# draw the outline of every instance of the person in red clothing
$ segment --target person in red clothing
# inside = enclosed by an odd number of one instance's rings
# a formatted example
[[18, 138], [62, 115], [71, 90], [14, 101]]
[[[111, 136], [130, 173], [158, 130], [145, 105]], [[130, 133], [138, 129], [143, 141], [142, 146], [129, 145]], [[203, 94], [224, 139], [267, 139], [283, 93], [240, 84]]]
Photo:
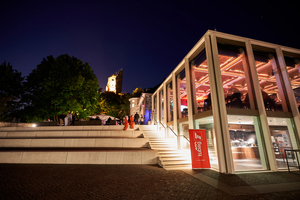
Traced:
[[134, 129], [134, 123], [135, 125], [134, 118], [131, 114], [130, 119], [130, 128], [133, 129]]
[[124, 126], [125, 124], [124, 130], [127, 130], [129, 122], [128, 124], [128, 121], [126, 116], [124, 119]]

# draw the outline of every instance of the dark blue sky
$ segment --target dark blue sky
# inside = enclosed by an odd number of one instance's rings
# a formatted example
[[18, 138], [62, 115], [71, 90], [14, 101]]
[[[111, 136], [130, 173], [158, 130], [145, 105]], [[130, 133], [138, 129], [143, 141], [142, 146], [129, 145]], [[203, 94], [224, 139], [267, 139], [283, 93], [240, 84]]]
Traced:
[[57, 56], [66, 53], [90, 64], [98, 78], [100, 87], [105, 88], [108, 77], [120, 69], [124, 69], [123, 82], [123, 92], [131, 92], [137, 87], [147, 88], [155, 86], [166, 78], [208, 29], [237, 35], [300, 49], [299, 24], [300, 19], [299, 8], [293, 1], [272, 1], [266, 2], [262, 0], [234, 1], [170, 1], [88, 1], [15, 1], [11, 0], [0, 4], [1, 9], [0, 16], [0, 64], [4, 61], [10, 62], [13, 67], [26, 76], [46, 57], [50, 55]]

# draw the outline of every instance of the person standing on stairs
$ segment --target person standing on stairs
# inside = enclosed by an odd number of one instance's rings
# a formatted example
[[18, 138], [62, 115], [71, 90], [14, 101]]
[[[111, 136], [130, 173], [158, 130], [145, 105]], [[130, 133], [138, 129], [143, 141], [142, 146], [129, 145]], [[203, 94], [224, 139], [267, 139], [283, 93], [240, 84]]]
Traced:
[[131, 114], [130, 119], [130, 128], [133, 129], [134, 129], [134, 123], [135, 125], [134, 118]]
[[136, 111], [136, 114], [134, 116], [134, 120], [135, 124], [138, 124], [139, 119], [139, 115]]
[[125, 124], [124, 130], [127, 130], [128, 126], [128, 123], [129, 125], [126, 115], [124, 118], [124, 126]]

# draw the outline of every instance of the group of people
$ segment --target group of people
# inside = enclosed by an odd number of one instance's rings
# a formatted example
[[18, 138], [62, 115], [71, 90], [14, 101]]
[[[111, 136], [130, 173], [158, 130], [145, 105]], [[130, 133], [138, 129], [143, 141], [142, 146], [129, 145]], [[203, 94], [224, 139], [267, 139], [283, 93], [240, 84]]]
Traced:
[[[229, 91], [224, 92], [225, 98], [226, 107], [229, 108], [240, 108], [249, 109], [250, 105], [249, 97], [248, 93], [244, 95], [244, 99], [242, 92], [240, 92], [237, 88], [233, 87], [228, 90]], [[266, 92], [262, 89], [261, 90], [263, 99], [266, 110], [275, 111], [280, 111], [282, 110], [282, 106], [279, 99], [278, 98], [276, 93], [271, 94], [271, 95]], [[209, 93], [207, 97], [204, 101], [203, 111], [212, 109], [211, 108], [211, 94]]]
[[[125, 124], [124, 130], [128, 130], [127, 129], [130, 124], [130, 128], [133, 129], [134, 129], [134, 125], [136, 124], [140, 124], [138, 123], [143, 124], [144, 122], [144, 120], [142, 116], [141, 117], [141, 118], [139, 116], [139, 115], [137, 112], [134, 116], [131, 115], [128, 120], [126, 115], [124, 118], [124, 126]], [[139, 121], [139, 117], [140, 119], [140, 120]]]
[[144, 123], [144, 119], [142, 115], [141, 116], [140, 118], [139, 115], [136, 111], [136, 114], [134, 116], [134, 120], [135, 124], [138, 124], [143, 125]]
[[129, 125], [130, 125], [130, 128], [133, 129], [134, 129], [135, 122], [134, 121], [134, 117], [131, 115], [129, 118], [129, 122], [126, 115], [124, 118], [124, 123], [125, 127], [124, 125], [124, 130], [127, 130]]
[[15, 116], [12, 121], [14, 123], [20, 123], [21, 122], [21, 118], [18, 118], [18, 120]]
[[67, 126], [74, 125], [75, 118], [75, 114], [71, 114], [71, 112], [69, 112], [65, 115], [64, 111], [61, 116], [60, 114], [59, 121], [60, 119], [60, 126]]

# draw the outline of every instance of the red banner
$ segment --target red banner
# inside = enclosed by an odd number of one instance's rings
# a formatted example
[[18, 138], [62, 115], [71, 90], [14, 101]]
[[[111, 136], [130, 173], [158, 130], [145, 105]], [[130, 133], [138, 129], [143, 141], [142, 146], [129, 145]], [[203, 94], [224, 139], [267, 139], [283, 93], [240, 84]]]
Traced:
[[205, 130], [193, 129], [189, 129], [190, 145], [191, 150], [192, 168], [194, 169], [205, 168], [209, 168], [211, 167], [210, 164], [208, 151], [206, 135], [206, 131]]

